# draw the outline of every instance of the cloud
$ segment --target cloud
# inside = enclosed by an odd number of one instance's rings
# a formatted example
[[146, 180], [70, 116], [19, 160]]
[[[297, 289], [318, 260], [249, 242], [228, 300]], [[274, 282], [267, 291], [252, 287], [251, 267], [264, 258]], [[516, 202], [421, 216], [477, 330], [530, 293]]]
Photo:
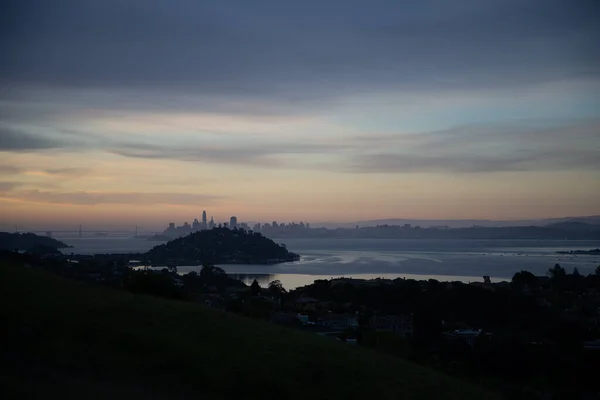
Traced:
[[281, 102], [306, 102], [369, 90], [466, 88], [513, 87], [583, 75], [598, 78], [600, 56], [595, 49], [599, 47], [598, 3], [588, 0], [578, 2], [577, 8], [563, 0], [462, 0], [450, 3], [444, 0], [412, 1], [345, 1], [284, 3], [274, 0], [257, 1], [250, 5], [243, 2], [216, 0], [199, 2], [181, 1], [176, 7], [162, 0], [92, 1], [56, 0], [50, 8], [41, 0], [28, 4], [15, 0], [8, 2], [3, 11], [3, 34], [0, 38], [0, 49], [6, 60], [0, 67], [0, 81], [71, 87], [147, 89], [241, 99], [269, 99]]
[[600, 168], [600, 159], [597, 155], [600, 151], [600, 121], [595, 120], [572, 125], [549, 128], [543, 128], [519, 125], [509, 125], [465, 126], [439, 131], [410, 134], [388, 135], [366, 137], [362, 136], [354, 138], [369, 152], [350, 156], [345, 167], [348, 172], [380, 173], [440, 172], [481, 173], [512, 171], [571, 170], [596, 170]]
[[88, 168], [78, 168], [74, 167], [72, 168], [56, 168], [46, 169], [42, 172], [53, 176], [64, 177], [79, 177], [87, 175], [92, 171]]
[[200, 203], [211, 204], [220, 199], [220, 196], [200, 194], [182, 193], [158, 193], [136, 192], [94, 192], [88, 191], [68, 192], [29, 190], [23, 190], [2, 195], [4, 198], [39, 203], [69, 204], [76, 205], [124, 204], [147, 205], [159, 204], [180, 205], [196, 205]]
[[0, 193], [10, 191], [15, 188], [22, 185], [21, 183], [17, 182], [0, 182]]
[[[183, 143], [179, 137], [169, 142], [162, 140], [160, 144], [156, 138], [148, 138], [143, 136], [127, 135], [116, 135], [104, 136], [94, 133], [70, 131], [68, 135], [58, 135], [55, 139], [51, 140], [34, 133], [18, 132], [12, 129], [6, 129], [7, 135], [3, 135], [3, 139], [0, 144], [0, 151], [34, 152], [55, 149], [80, 152], [93, 151], [102, 151], [132, 158], [167, 159], [191, 162], [222, 163], [261, 166], [269, 166], [284, 165], [285, 161], [277, 157], [292, 154], [326, 153], [341, 149], [343, 145], [307, 143], [299, 141], [286, 142], [269, 139], [256, 139], [249, 144], [243, 135], [238, 135], [239, 141], [229, 144], [215, 145], [202, 139], [187, 139]], [[68, 168], [44, 169], [41, 174], [65, 177], [78, 177], [90, 173], [88, 168]], [[6, 171], [14, 171], [11, 167]]]
[[57, 140], [6, 127], [0, 127], [0, 151], [22, 151], [41, 150], [58, 148], [66, 145]]
[[[64, 150], [83, 152], [101, 151], [125, 157], [190, 162], [268, 167], [318, 169], [356, 173], [380, 173], [438, 172], [483, 173], [509, 171], [594, 170], [600, 168], [600, 160], [597, 156], [600, 152], [600, 119], [575, 122], [571, 121], [548, 125], [548, 121], [521, 121], [510, 123], [467, 125], [436, 131], [401, 134], [373, 134], [350, 137], [336, 142], [298, 139], [285, 141], [254, 137], [250, 141], [242, 135], [228, 137], [228, 142], [217, 144], [205, 138], [181, 137], [168, 141], [155, 137], [111, 135], [106, 137], [71, 132], [71, 136], [82, 140], [63, 140]], [[47, 168], [40, 174], [66, 178], [82, 177], [91, 172], [87, 167]], [[35, 143], [38, 139], [34, 134], [26, 134]], [[28, 151], [46, 150], [32, 146]], [[53, 146], [61, 146], [57, 140]], [[9, 167], [6, 171], [17, 171]]]
[[15, 166], [9, 165], [0, 165], [0, 174], [5, 175], [14, 175], [18, 174], [23, 171], [23, 169]]
[[223, 163], [230, 164], [241, 164], [257, 166], [284, 166], [289, 165], [280, 156], [299, 154], [322, 154], [331, 153], [346, 147], [342, 145], [311, 144], [294, 142], [287, 143], [283, 142], [263, 141], [264, 142], [251, 145], [212, 146], [199, 144], [190, 144], [186, 146], [180, 146], [176, 145], [166, 146], [138, 143], [124, 143], [108, 150], [112, 153], [127, 157], [157, 159], [167, 159], [192, 162]]

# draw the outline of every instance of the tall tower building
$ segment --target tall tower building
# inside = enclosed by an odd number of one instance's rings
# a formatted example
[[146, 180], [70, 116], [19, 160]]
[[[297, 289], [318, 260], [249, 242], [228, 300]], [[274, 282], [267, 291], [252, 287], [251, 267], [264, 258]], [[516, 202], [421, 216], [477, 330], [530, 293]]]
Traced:
[[215, 226], [214, 220], [212, 216], [211, 219], [209, 223], [208, 224], [208, 229], [213, 229]]
[[207, 214], [205, 210], [202, 213], [202, 218], [201, 229], [206, 230], [208, 228], [207, 221]]
[[232, 216], [230, 219], [230, 229], [235, 229], [237, 226], [237, 218], [236, 216]]

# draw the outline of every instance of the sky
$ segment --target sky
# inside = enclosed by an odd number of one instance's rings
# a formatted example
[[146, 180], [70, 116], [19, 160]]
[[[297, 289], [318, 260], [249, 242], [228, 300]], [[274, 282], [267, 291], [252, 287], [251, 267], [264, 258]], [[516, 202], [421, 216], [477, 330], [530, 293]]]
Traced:
[[3, 0], [0, 25], [0, 225], [157, 226], [199, 218], [203, 209], [220, 221], [235, 215], [245, 221], [352, 221], [383, 218], [450, 219], [514, 219], [600, 215], [600, 4], [595, 0], [493, 0], [345, 1], [115, 0]]

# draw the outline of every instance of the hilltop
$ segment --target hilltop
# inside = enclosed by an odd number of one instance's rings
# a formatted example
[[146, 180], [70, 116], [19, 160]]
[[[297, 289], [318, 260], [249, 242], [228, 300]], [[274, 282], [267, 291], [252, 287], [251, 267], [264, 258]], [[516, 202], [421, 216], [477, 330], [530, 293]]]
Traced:
[[39, 249], [52, 250], [56, 251], [62, 248], [68, 248], [69, 246], [63, 242], [52, 238], [51, 237], [41, 236], [31, 233], [16, 233], [0, 232], [0, 250], [11, 250], [34, 251]]
[[307, 398], [348, 399], [369, 398], [388, 399], [480, 399], [496, 397], [471, 385], [414, 364], [364, 349], [355, 348], [323, 338], [193, 304], [138, 295], [63, 279], [40, 270], [4, 265], [0, 270], [0, 291], [5, 306], [0, 309], [5, 343], [12, 343], [3, 353], [3, 364], [11, 366], [1, 378], [1, 383], [11, 398], [140, 398], [274, 398], [303, 399]]
[[258, 233], [241, 229], [216, 228], [209, 230], [199, 231], [184, 237], [172, 240], [164, 244], [156, 246], [144, 255], [152, 264], [171, 263], [182, 265], [197, 265], [205, 263], [212, 264], [272, 264], [299, 260], [300, 256], [287, 250], [284, 245], [280, 245]]

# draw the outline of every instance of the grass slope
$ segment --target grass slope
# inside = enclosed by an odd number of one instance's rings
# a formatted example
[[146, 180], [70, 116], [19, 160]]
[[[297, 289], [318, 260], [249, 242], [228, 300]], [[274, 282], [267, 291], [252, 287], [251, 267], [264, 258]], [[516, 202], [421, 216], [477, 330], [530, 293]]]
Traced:
[[0, 319], [5, 372], [0, 379], [6, 398], [192, 398], [215, 399], [225, 398], [356, 399], [473, 399], [496, 398], [485, 391], [422, 367], [364, 349], [354, 348], [323, 338], [195, 305], [132, 294], [62, 279], [42, 271], [4, 265], [0, 270], [0, 292], [2, 296]]

